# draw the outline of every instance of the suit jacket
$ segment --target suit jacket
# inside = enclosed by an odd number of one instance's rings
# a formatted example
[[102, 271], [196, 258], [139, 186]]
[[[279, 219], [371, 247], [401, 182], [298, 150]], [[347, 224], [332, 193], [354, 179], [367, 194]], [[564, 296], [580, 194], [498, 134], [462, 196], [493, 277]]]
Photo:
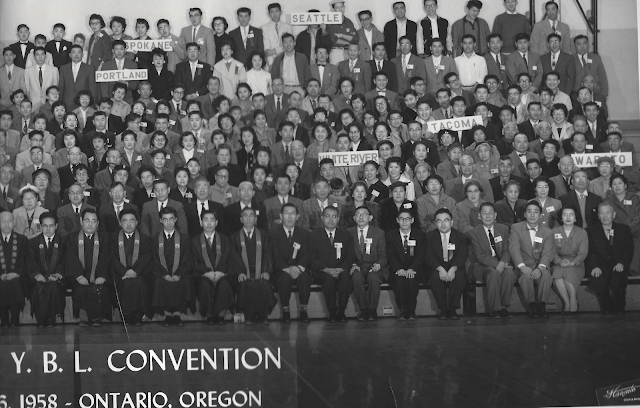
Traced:
[[276, 129], [276, 116], [278, 112], [287, 110], [289, 106], [288, 99], [289, 95], [285, 93], [281, 97], [281, 107], [280, 111], [277, 110], [276, 99], [276, 94], [271, 94], [266, 96], [265, 111], [267, 118], [268, 127]]
[[611, 242], [607, 239], [603, 228], [599, 227], [591, 228], [587, 230], [589, 245], [589, 254], [585, 264], [587, 273], [590, 274], [594, 268], [600, 268], [606, 271], [612, 271], [614, 266], [620, 262], [624, 267], [623, 273], [629, 273], [634, 253], [634, 244], [632, 235], [628, 225], [613, 222], [612, 227], [614, 234], [613, 238]]
[[7, 186], [7, 196], [6, 200], [0, 192], [0, 208], [12, 212], [16, 207], [15, 205], [20, 197], [19, 190], [18, 188], [11, 185]]
[[375, 86], [373, 89], [368, 92], [364, 95], [367, 102], [367, 108], [375, 111], [375, 98], [380, 95], [384, 96], [389, 102], [390, 106], [390, 110], [401, 110], [401, 99], [399, 95], [395, 92], [387, 88], [384, 92], [380, 91], [380, 93]]
[[[262, 259], [258, 260], [256, 258], [256, 266], [260, 261], [261, 265], [261, 273], [267, 273], [271, 274], [273, 269], [272, 260], [273, 251], [272, 248], [270, 235], [265, 231], [256, 227], [253, 232], [252, 240], [256, 241], [256, 233], [259, 229], [260, 232], [262, 244]], [[248, 271], [247, 268], [242, 260], [242, 247], [240, 239], [240, 234], [244, 234], [244, 229], [231, 235], [231, 246], [233, 254], [233, 258], [232, 269], [236, 275], [246, 274], [248, 278], [255, 278], [255, 275], [249, 276], [252, 271]]]
[[[87, 64], [91, 65], [96, 70], [98, 70], [101, 64], [112, 59], [113, 57], [111, 44], [112, 40], [103, 28], [98, 34], [92, 33], [86, 40]], [[111, 97], [110, 93], [108, 96]]]
[[[393, 19], [385, 24], [383, 31], [384, 35], [384, 40], [386, 52], [389, 59], [393, 59], [396, 55], [398, 48], [398, 35], [397, 20]], [[417, 53], [417, 23], [408, 19], [406, 21], [406, 36], [410, 39], [412, 46], [412, 52], [415, 56]]]
[[522, 263], [532, 269], [536, 268], [541, 264], [550, 269], [553, 255], [553, 235], [551, 229], [539, 225], [535, 237], [542, 239], [542, 243], [536, 242], [534, 247], [532, 244], [526, 220], [512, 225], [509, 238], [509, 252], [515, 268]]
[[[59, 220], [58, 225], [59, 225], [58, 232], [65, 235], [68, 235], [81, 229], [81, 223], [80, 218], [75, 212], [71, 203], [68, 203], [58, 208], [56, 212]], [[80, 210], [80, 215], [84, 209], [89, 208], [96, 210], [94, 206], [88, 204], [82, 203]], [[99, 227], [102, 227], [102, 222]], [[119, 226], [119, 223], [115, 224]]]
[[444, 182], [448, 180], [456, 178], [460, 176], [459, 172], [451, 162], [447, 159], [439, 164], [437, 167], [437, 174], [441, 176]]
[[[310, 232], [298, 226], [294, 228], [291, 241], [300, 246], [296, 252], [285, 231], [282, 226], [278, 225], [269, 231], [272, 243], [273, 257], [273, 271], [278, 275], [285, 273], [283, 269], [293, 266], [301, 266], [308, 270], [310, 262], [309, 254], [311, 240], [309, 242]], [[296, 256], [293, 258], [294, 252]]]
[[[173, 49], [174, 50], [167, 52], [167, 69], [172, 72], [175, 72], [175, 68], [178, 63], [186, 59], [186, 43], [184, 39], [171, 33], [170, 38], [172, 41], [172, 45]], [[200, 58], [203, 55], [201, 49]]]
[[[56, 193], [60, 193], [60, 179], [56, 168], [51, 164], [43, 163], [41, 167], [48, 170], [51, 174], [51, 179], [49, 183], [49, 190]], [[35, 170], [35, 166], [32, 164], [24, 168], [21, 172], [21, 186], [25, 186], [27, 184], [33, 184], [33, 179], [32, 174]]]
[[[91, 275], [92, 263], [86, 263], [84, 269], [79, 258], [78, 231], [74, 231], [74, 233], [67, 236], [66, 241], [66, 255], [65, 253], [66, 264], [65, 269], [66, 275], [70, 280], [74, 280], [83, 275], [88, 281]], [[99, 250], [95, 272], [95, 279], [100, 278], [104, 278], [108, 283], [112, 274], [111, 264], [112, 254], [109, 235], [96, 231], [93, 238], [98, 237], [99, 244], [96, 249]], [[85, 251], [87, 251], [93, 244], [85, 238]]]
[[[322, 216], [322, 212], [319, 205], [317, 197], [313, 197], [303, 201], [303, 210], [301, 215], [303, 227], [309, 230], [313, 230], [323, 226]], [[328, 206], [332, 206], [338, 209], [338, 216], [341, 217], [342, 213], [342, 203], [336, 201], [336, 200], [333, 196], [329, 196], [327, 199]]]
[[[500, 176], [490, 178], [489, 183], [493, 193], [494, 201], [495, 204], [500, 200], [505, 199], [504, 195], [500, 181]], [[523, 178], [516, 176], [512, 174], [509, 178], [510, 181], [514, 180], [520, 183], [520, 193], [519, 197], [524, 199], [525, 195], [525, 185], [528, 183], [527, 178]]]
[[494, 269], [500, 262], [509, 263], [511, 259], [509, 252], [509, 227], [502, 224], [494, 223], [493, 230], [496, 256], [492, 256], [492, 248], [488, 237], [484, 225], [478, 225], [468, 233], [471, 252], [471, 257], [474, 271], [489, 267]]
[[[125, 265], [121, 262], [120, 257], [119, 244], [118, 240], [121, 229], [117, 229], [110, 235], [111, 239], [111, 246], [113, 253], [113, 258], [112, 265], [114, 277], [119, 281], [130, 268], [139, 276], [142, 276], [151, 272], [153, 264], [151, 257], [151, 238], [144, 234], [139, 234], [139, 252], [138, 259], [130, 265], [126, 264], [127, 260], [125, 259]], [[132, 235], [130, 239], [134, 239], [134, 235]], [[127, 258], [127, 255], [125, 251], [125, 258]], [[124, 239], [124, 231], [123, 233], [123, 241]]]
[[[239, 60], [231, 58], [230, 63], [230, 69], [227, 69], [225, 59], [221, 60], [213, 66], [213, 76], [214, 76], [220, 79], [220, 92], [232, 100], [236, 97], [235, 92], [236, 94], [237, 87], [240, 82], [246, 82], [246, 71], [244, 65]], [[206, 89], [207, 83], [205, 81], [204, 85]], [[204, 93], [208, 92], [205, 89]]]
[[[355, 256], [354, 251], [350, 250], [354, 246], [352, 235], [347, 231], [343, 229], [337, 228], [333, 231], [334, 242], [333, 246], [324, 227], [320, 227], [312, 231], [309, 236], [309, 242], [315, 243], [310, 246], [310, 267], [314, 272], [323, 273], [322, 270], [326, 268], [342, 268], [345, 272], [342, 273], [348, 273], [355, 260]], [[337, 257], [337, 249], [334, 245], [339, 243], [342, 243], [340, 258]]]
[[[239, 201], [225, 206], [225, 212], [224, 214], [226, 231], [223, 231], [225, 234], [231, 236], [242, 229], [241, 216], [241, 204]], [[257, 218], [256, 227], [262, 230], [267, 230], [267, 217], [265, 208], [263, 204], [259, 204], [254, 200], [252, 200], [251, 207], [255, 210]]]
[[45, 51], [51, 54], [53, 59], [53, 65], [58, 68], [66, 64], [71, 63], [70, 52], [72, 44], [68, 41], [64, 39], [60, 41], [60, 51], [56, 46], [56, 41], [54, 40], [48, 41], [45, 46]]
[[[114, 208], [113, 203], [110, 199], [109, 201], [103, 201], [98, 211], [98, 216], [100, 221], [99, 228], [100, 232], [106, 232], [111, 234], [120, 230], [120, 222], [116, 214]], [[139, 209], [135, 205], [125, 201], [122, 205], [123, 206], [122, 210], [131, 209], [135, 211], [139, 215], [140, 214]]]
[[15, 55], [14, 64], [20, 68], [25, 69], [28, 56], [35, 47], [35, 45], [31, 42], [27, 42], [26, 45], [25, 54], [22, 53], [22, 49], [20, 45], [20, 41], [9, 45], [9, 48], [12, 49]]
[[[157, 198], [154, 199], [144, 204], [142, 210], [140, 231], [147, 235], [156, 236], [159, 232], [163, 231], [163, 227], [160, 221]], [[188, 226], [183, 205], [179, 202], [169, 199], [167, 205], [172, 207], [176, 210], [178, 214], [176, 228], [182, 235], [188, 236]]]
[[74, 103], [74, 99], [78, 92], [82, 90], [88, 90], [95, 101], [98, 99], [98, 88], [95, 79], [95, 70], [93, 66], [83, 63], [80, 65], [77, 76], [74, 82], [72, 63], [67, 63], [69, 64], [62, 65], [59, 70], [59, 86], [61, 95], [61, 99], [65, 104], [68, 112], [76, 108], [78, 106]]
[[[200, 218], [198, 214], [198, 202], [197, 199], [184, 207], [185, 215], [186, 216], [189, 235], [193, 238], [200, 235], [203, 230], [200, 224]], [[224, 216], [224, 207], [219, 203], [209, 200], [207, 204], [208, 208], [216, 213], [216, 219], [219, 220], [215, 231], [221, 232], [226, 230], [226, 220]]]
[[519, 51], [515, 51], [508, 56], [506, 60], [507, 76], [510, 85], [515, 84], [517, 85], [517, 74], [526, 72], [530, 74], [532, 78], [532, 85], [539, 90], [543, 79], [543, 68], [539, 54], [531, 51], [527, 52], [527, 65]]
[[371, 90], [372, 86], [372, 73], [370, 65], [365, 61], [358, 59], [354, 66], [353, 71], [350, 71], [349, 66], [350, 61], [348, 59], [340, 62], [338, 65], [340, 77], [349, 77], [354, 81], [355, 85], [353, 93], [359, 93], [364, 94]]
[[402, 269], [406, 270], [411, 269], [418, 273], [422, 273], [425, 265], [425, 257], [422, 249], [427, 245], [426, 240], [426, 234], [418, 228], [412, 228], [409, 235], [408, 240], [416, 242], [412, 256], [410, 249], [406, 254], [404, 251], [404, 244], [399, 229], [393, 229], [385, 233], [387, 255], [387, 259], [389, 271], [389, 280], [393, 281], [396, 277], [395, 273]]
[[[262, 203], [264, 206], [267, 219], [267, 223], [270, 231], [271, 230], [281, 225], [280, 218], [282, 204], [278, 195], [268, 198]], [[291, 203], [297, 208], [298, 214], [302, 214], [302, 208], [303, 200], [302, 200], [288, 194], [287, 203]], [[302, 218], [300, 217], [295, 225], [298, 227], [302, 227]]]
[[[299, 33], [296, 39], [295, 52], [302, 53], [306, 56], [309, 63], [311, 62], [311, 54], [316, 52], [311, 45], [311, 35], [308, 29]], [[315, 37], [315, 46], [325, 46], [326, 49], [330, 51], [333, 45], [332, 44], [331, 39], [327, 32], [319, 28], [316, 32]]]
[[[519, 133], [522, 133], [526, 135], [530, 143], [534, 141], [538, 138], [535, 130], [533, 125], [530, 120], [525, 120], [525, 121], [518, 124], [518, 129]], [[530, 148], [529, 151], [535, 151]]]
[[[348, 227], [347, 231], [351, 234], [353, 241], [355, 257], [355, 264], [362, 268], [371, 268], [375, 263], [379, 264], [386, 280], [389, 276], [389, 271], [387, 268], [387, 262], [386, 247], [385, 232], [377, 227], [369, 226], [366, 234], [364, 248], [359, 245], [359, 227]], [[367, 238], [372, 240], [371, 244], [366, 244]], [[366, 247], [370, 247], [369, 253], [366, 252]]]
[[[576, 221], [574, 225], [588, 229], [592, 227], [600, 225], [600, 222], [598, 216], [598, 207], [602, 200], [601, 196], [591, 193], [586, 196], [585, 205], [585, 214], [586, 220], [583, 219], [580, 209], [577, 193], [575, 190], [571, 189], [570, 191], [559, 197], [563, 207], [569, 205], [573, 205], [576, 209]], [[583, 221], [586, 221], [586, 226], [583, 227]]]
[[[214, 33], [212, 29], [201, 24], [196, 32], [195, 41], [199, 46], [200, 48], [199, 58], [211, 66], [215, 64], [216, 51]], [[193, 42], [193, 26], [188, 26], [181, 29], [180, 39], [185, 43], [185, 50], [187, 43]]]
[[445, 75], [451, 72], [458, 73], [457, 67], [453, 58], [448, 56], [442, 55], [441, 60], [439, 65], [441, 69], [436, 70], [433, 60], [433, 56], [428, 57], [425, 59], [426, 81], [426, 94], [430, 93], [435, 94], [438, 89], [445, 88], [444, 79]]
[[[124, 101], [132, 105], [134, 100], [133, 95], [133, 91], [137, 90], [140, 81], [127, 81], [127, 92], [125, 96]], [[99, 88], [99, 96], [112, 98], [112, 91], [116, 81], [112, 81], [110, 82], [101, 82]], [[104, 63], [100, 71], [118, 70], [118, 67], [115, 58]], [[138, 69], [138, 64], [125, 58], [123, 65], [123, 69]]]
[[[379, 202], [379, 206], [378, 227], [384, 231], [388, 231], [399, 228], [397, 221], [399, 210], [394, 201], [393, 202], [393, 197], [388, 197]], [[417, 207], [415, 203], [405, 199], [401, 207], [412, 210], [417, 219]]]
[[500, 65], [496, 62], [495, 57], [491, 52], [487, 52], [484, 56], [487, 66], [488, 74], [496, 75], [500, 80], [500, 87], [504, 92], [508, 86], [508, 82], [506, 66], [506, 61], [509, 54], [500, 53], [499, 57]]
[[467, 236], [461, 232], [455, 229], [450, 229], [449, 244], [456, 247], [448, 251], [448, 261], [444, 262], [441, 232], [437, 229], [426, 233], [427, 242], [426, 245], [426, 263], [428, 270], [432, 273], [437, 273], [436, 268], [441, 267], [447, 270], [456, 265], [457, 269], [457, 273], [465, 273], [465, 264], [469, 256], [469, 250], [467, 240]]
[[[371, 26], [371, 43], [368, 43], [364, 28], [361, 28], [357, 30], [359, 37], [359, 45], [361, 53], [360, 55], [362, 59], [366, 61], [370, 61], [374, 59], [373, 54], [373, 45], [380, 42], [385, 42], [385, 37], [383, 33], [373, 24]], [[392, 58], [392, 56], [388, 56], [388, 58]], [[372, 66], [372, 71], [374, 70]]]
[[[126, 128], [126, 124], [124, 124], [122, 118], [116, 115], [112, 115], [110, 114], [107, 119], [107, 131], [115, 134], [119, 134], [123, 132]], [[95, 126], [93, 123], [93, 116], [89, 116], [87, 119], [86, 128], [82, 131], [85, 135], [94, 130], [95, 130]], [[83, 137], [83, 141], [88, 140], [89, 144], [87, 145], [91, 150], [88, 155], [92, 154], [92, 140], [85, 137]], [[57, 149], [64, 147], [63, 143], [60, 146], [56, 145]], [[83, 147], [83, 152], [87, 153], [86, 152]]]
[[[530, 50], [541, 55], [549, 52], [547, 37], [553, 32], [551, 23], [549, 19], [545, 18], [545, 19], [536, 23], [533, 28], [531, 35]], [[572, 42], [570, 29], [568, 25], [557, 20], [556, 31], [562, 38], [562, 46], [561, 50], [566, 53], [571, 53], [571, 46]]]
[[167, 275], [175, 276], [188, 277], [192, 274], [191, 249], [191, 241], [188, 235], [182, 233], [178, 230], [174, 230], [173, 235], [174, 244], [179, 244], [181, 249], [180, 254], [179, 264], [175, 272], [169, 266], [173, 259], [166, 259], [166, 267], [161, 264], [159, 252], [160, 248], [159, 244], [160, 234], [164, 234], [162, 227], [159, 233], [151, 237], [151, 250], [153, 262], [152, 267], [152, 273], [157, 279]]
[[[383, 60], [382, 65], [382, 69], [381, 71], [386, 73], [388, 80], [387, 89], [397, 93], [398, 91], [398, 76], [397, 69], [396, 65], [392, 62], [388, 60]], [[379, 71], [375, 59], [367, 61], [370, 66], [372, 74], [372, 86], [371, 90], [375, 88], [375, 74]]]
[[[191, 70], [189, 61], [185, 61], [177, 64], [175, 71], [175, 83], [180, 83], [185, 85], [185, 95], [193, 94], [197, 92], [202, 95], [208, 93], [207, 84], [209, 79], [212, 75], [212, 66], [199, 60], [196, 66], [195, 76], [192, 80]], [[202, 67], [198, 67], [200, 64]]]
[[583, 78], [588, 74], [592, 74], [595, 78], [600, 91], [604, 96], [608, 96], [609, 92], [609, 87], [607, 75], [601, 58], [598, 54], [590, 53], [585, 54], [584, 58], [587, 65], [583, 67], [580, 55], [576, 53], [572, 57], [574, 61], [575, 69], [575, 74], [573, 88], [575, 90], [579, 89]]
[[[415, 76], [426, 78], [427, 76], [425, 61], [413, 54], [411, 54], [407, 66], [406, 72], [403, 72], [402, 67], [402, 57], [400, 56], [393, 58], [392, 61], [397, 67], [398, 88], [398, 94], [402, 95], [406, 90], [411, 89], [410, 84], [410, 80]], [[413, 69], [408, 67], [413, 66]]]
[[[519, 159], [518, 153], [514, 150], [508, 155], [511, 159], [513, 166], [513, 174], [517, 177], [527, 179], [529, 176], [526, 168], [522, 163], [520, 157]], [[530, 152], [526, 152], [526, 158], [525, 163], [529, 160], [534, 158], [538, 159], [538, 154]]]
[[[43, 233], [35, 237], [28, 241], [28, 252], [26, 262], [29, 276], [34, 280], [37, 275], [41, 274], [46, 278], [54, 274], [65, 275], [66, 238], [62, 233], [56, 233], [51, 244], [47, 249]], [[58, 248], [57, 258], [53, 260], [53, 254], [54, 247]], [[45, 254], [45, 262], [42, 262], [41, 251]], [[48, 256], [49, 264], [46, 263]]]
[[510, 205], [506, 199], [499, 200], [494, 204], [497, 216], [497, 222], [505, 225], [509, 227], [514, 224], [520, 222], [525, 221], [525, 214], [526, 206], [528, 202], [524, 199], [520, 198], [515, 203], [514, 209], [512, 209]]
[[25, 70], [19, 67], [14, 64], [12, 71], [11, 80], [9, 80], [6, 66], [0, 67], [0, 106], [4, 109], [10, 109], [13, 105], [10, 99], [12, 93], [20, 89], [24, 90], [26, 89], [25, 76]]
[[[465, 200], [467, 198], [464, 192], [462, 181], [462, 177], [461, 176], [454, 179], [446, 180], [444, 187], [444, 192], [451, 197], [458, 203]], [[494, 200], [493, 191], [487, 179], [479, 178], [474, 175], [473, 179], [479, 182], [483, 190], [483, 200], [491, 202], [495, 202]]]
[[37, 111], [41, 105], [45, 103], [46, 99], [46, 91], [49, 86], [57, 86], [59, 81], [59, 74], [58, 70], [55, 66], [45, 65], [43, 73], [43, 81], [41, 87], [39, 80], [39, 69], [41, 68], [35, 65], [26, 69], [24, 74], [25, 78], [26, 91], [27, 95], [33, 104], [33, 111]]
[[[165, 67], [164, 66], [159, 75], [155, 68], [149, 69], [148, 72], [148, 81], [150, 82], [152, 89], [152, 95], [154, 98], [168, 100], [172, 99], [170, 93], [172, 88], [175, 83], [174, 71], [176, 71], [175, 65], [172, 72]], [[201, 103], [203, 112], [205, 109], [205, 104]], [[208, 108], [210, 111], [210, 106]]]
[[[306, 88], [307, 83], [312, 77], [308, 61], [305, 55], [301, 53], [294, 52], [294, 59], [296, 67], [297, 76], [301, 87]], [[271, 75], [272, 79], [278, 77], [282, 78], [283, 73], [283, 69], [284, 53], [279, 55], [275, 58], [271, 67]]]
[[337, 93], [338, 89], [338, 81], [340, 77], [340, 73], [338, 67], [335, 65], [330, 63], [326, 63], [323, 73], [322, 79], [320, 76], [318, 65], [314, 64], [310, 66], [310, 71], [311, 77], [321, 81], [321, 85], [320, 94], [325, 94], [332, 97]]
[[[231, 273], [230, 266], [233, 261], [231, 250], [231, 242], [229, 238], [220, 232], [216, 231], [214, 238], [214, 245], [212, 246], [207, 242], [205, 236], [206, 254], [209, 258], [209, 261], [214, 271], [223, 273], [226, 275]], [[203, 256], [203, 251], [201, 242], [202, 233], [191, 237], [191, 256], [193, 264], [192, 276], [200, 277], [206, 273], [211, 271], [206, 262]], [[220, 258], [217, 258], [216, 240], [220, 239]]]
[[230, 31], [229, 33], [235, 44], [233, 57], [243, 64], [247, 63], [248, 56], [254, 51], [258, 51], [264, 55], [264, 46], [263, 33], [261, 29], [249, 25], [248, 28], [249, 29], [246, 44], [243, 41], [242, 35], [240, 31], [241, 27], [238, 27]]
[[557, 197], [562, 197], [563, 195], [567, 194], [568, 191], [571, 191], [571, 186], [570, 184], [568, 189], [562, 175], [562, 173], [558, 175], [550, 178], [550, 180], [554, 185], [554, 189]]
[[[559, 89], [569, 95], [571, 95], [574, 88], [574, 84], [576, 75], [576, 70], [575, 61], [571, 54], [561, 51], [560, 52], [555, 67], [555, 71], [559, 72], [560, 76], [560, 80]], [[545, 75], [549, 72], [553, 71], [551, 61], [551, 52], [541, 55], [540, 59], [543, 66], [543, 75]]]

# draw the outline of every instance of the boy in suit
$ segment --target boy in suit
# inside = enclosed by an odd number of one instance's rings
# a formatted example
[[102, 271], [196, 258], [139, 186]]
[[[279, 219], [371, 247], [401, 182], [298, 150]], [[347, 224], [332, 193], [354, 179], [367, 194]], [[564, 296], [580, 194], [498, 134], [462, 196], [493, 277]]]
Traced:
[[[322, 226], [314, 230], [309, 236], [310, 248], [310, 264], [315, 282], [321, 285], [323, 294], [329, 313], [328, 322], [333, 323], [339, 321], [346, 323], [347, 319], [344, 312], [352, 289], [349, 271], [354, 262], [353, 239], [350, 233], [345, 230], [336, 228], [339, 220], [339, 212], [337, 208], [328, 206], [322, 212]], [[336, 288], [338, 292], [336, 297]]]
[[459, 320], [456, 310], [460, 307], [460, 298], [467, 279], [465, 268], [465, 263], [469, 255], [466, 235], [452, 228], [453, 220], [452, 213], [446, 207], [436, 211], [434, 221], [438, 228], [426, 234], [427, 241], [426, 252], [426, 263], [430, 274], [428, 279], [429, 285], [434, 295], [439, 311], [438, 320]]
[[45, 44], [45, 51], [51, 54], [53, 59], [53, 65], [59, 69], [61, 66], [71, 62], [70, 53], [72, 46], [71, 42], [63, 39], [66, 29], [63, 23], [56, 23], [53, 27], [53, 39]]

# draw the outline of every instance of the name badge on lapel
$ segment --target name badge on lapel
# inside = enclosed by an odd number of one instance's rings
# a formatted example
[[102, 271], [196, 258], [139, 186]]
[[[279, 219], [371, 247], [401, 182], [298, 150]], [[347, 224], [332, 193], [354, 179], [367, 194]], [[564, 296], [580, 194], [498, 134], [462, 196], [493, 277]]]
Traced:
[[204, 44], [204, 40], [203, 38], [199, 38], [198, 37], [197, 42], [199, 45], [203, 45]]
[[587, 144], [586, 147], [587, 150], [593, 150], [593, 148], [594, 148], [592, 144]]
[[555, 210], [554, 206], [550, 206], [546, 208], [546, 211], [549, 212], [554, 212]]
[[196, 68], [198, 69], [202, 69], [204, 68], [203, 64], [196, 64]]
[[157, 104], [158, 103], [158, 99], [154, 98], [151, 98], [151, 100], [152, 102]]
[[189, 192], [190, 193], [186, 193], [185, 195], [185, 198], [193, 198], [193, 194]]
[[[439, 70], [443, 70], [445, 69], [444, 65], [438, 65], [437, 68]], [[408, 69], [408, 66], [407, 67]]]
[[360, 73], [360, 68], [353, 68], [353, 72], [356, 73]]
[[7, 203], [8, 203], [12, 204], [14, 201], [14, 199], [10, 197], [7, 197], [6, 199]]
[[225, 196], [225, 198], [230, 199], [232, 198], [232, 193], [226, 193]]
[[623, 200], [623, 205], [632, 205], [632, 200]]
[[376, 190], [372, 190], [371, 194], [373, 195], [371, 196], [377, 197], [381, 194]]
[[456, 248], [455, 244], [450, 244], [450, 242], [447, 246], [447, 250], [450, 251], [454, 251]]
[[412, 208], [412, 204], [410, 203], [405, 203], [404, 205], [403, 203], [403, 208], [406, 209], [410, 209]]
[[254, 34], [252, 30], [251, 32], [248, 33], [247, 38], [254, 38]]
[[414, 69], [414, 65], [412, 64], [407, 64], [406, 69], [408, 70], [410, 70]]
[[538, 236], [534, 237], [534, 243], [541, 243], [543, 242], [543, 238], [541, 237], [536, 237]]
[[88, 191], [83, 191], [84, 198], [85, 197], [90, 197], [91, 193]]
[[503, 242], [503, 238], [500, 236], [496, 236], [494, 239], [495, 244], [496, 243], [500, 243]]
[[365, 253], [368, 255], [370, 255], [372, 242], [372, 238], [366, 238], [364, 239], [365, 245]]
[[151, 192], [150, 196], [151, 198], [155, 198], [156, 196], [154, 192]]
[[409, 248], [410, 256], [414, 256], [415, 251], [416, 241], [414, 240], [409, 240], [407, 241], [407, 245]]
[[169, 120], [169, 124], [171, 125], [175, 125], [176, 123], [176, 121], [174, 120]]
[[586, 60], [585, 58], [587, 64], [589, 64], [593, 63], [593, 60], [591, 59], [586, 58]]
[[146, 109], [146, 114], [151, 115], [153, 114], [153, 110], [149, 109]]
[[167, 159], [171, 159], [171, 155], [168, 154], [164, 157]]
[[294, 251], [292, 257], [293, 258], [295, 259], [297, 257], [297, 253], [301, 246], [299, 243], [295, 242], [293, 244]]
[[561, 239], [563, 238], [562, 234], [555, 234], [555, 239]]
[[140, 125], [140, 127], [145, 128], [147, 127], [147, 123], [145, 122], [141, 122]]
[[506, 71], [506, 67], [504, 65], [500, 65], [500, 70], [504, 71], [505, 69]]
[[341, 254], [342, 244], [343, 243], [337, 242], [333, 244], [336, 249], [336, 258], [340, 259], [341, 258]]

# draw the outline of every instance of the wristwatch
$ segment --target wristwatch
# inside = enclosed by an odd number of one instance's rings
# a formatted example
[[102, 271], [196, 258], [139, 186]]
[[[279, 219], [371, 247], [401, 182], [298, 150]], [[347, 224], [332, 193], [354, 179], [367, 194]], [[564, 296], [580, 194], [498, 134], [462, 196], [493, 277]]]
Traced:
[[302, 271], [300, 272], [305, 272], [305, 268], [303, 266], [299, 265], [296, 266]]

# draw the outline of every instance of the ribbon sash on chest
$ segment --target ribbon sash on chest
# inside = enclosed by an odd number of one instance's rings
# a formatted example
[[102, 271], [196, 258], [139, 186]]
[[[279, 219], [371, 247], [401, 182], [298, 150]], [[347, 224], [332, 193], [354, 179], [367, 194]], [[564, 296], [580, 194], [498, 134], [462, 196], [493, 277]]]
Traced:
[[132, 258], [131, 265], [127, 265], [127, 261], [125, 252], [124, 237], [124, 232], [121, 230], [118, 235], [118, 241], [119, 259], [121, 264], [126, 267], [133, 266], [139, 258], [140, 239], [139, 233], [136, 229], [133, 236], [134, 240], [134, 245]]
[[[173, 276], [177, 269], [179, 265], [180, 257], [180, 236], [174, 237], [175, 243], [173, 266], [171, 271], [168, 271], [167, 267], [166, 259], [164, 254], [165, 236], [164, 231], [159, 234], [159, 256], [161, 264], [165, 270], [166, 270]], [[178, 233], [177, 231], [174, 231], [174, 235]]]
[[10, 267], [7, 266], [6, 261], [4, 250], [4, 245], [0, 244], [0, 266], [2, 270], [0, 273], [4, 274], [13, 272], [15, 270], [15, 266], [17, 258], [17, 239], [15, 234], [11, 234], [9, 242], [9, 246], [12, 250], [12, 254], [11, 265]]
[[[260, 279], [261, 275], [262, 253], [262, 247], [260, 231], [257, 229], [253, 229], [256, 237], [256, 260], [255, 279]], [[240, 238], [242, 250], [242, 257], [243, 263], [247, 271], [247, 274], [250, 278], [250, 268], [248, 260], [244, 230], [240, 230]]]
[[[46, 250], [45, 244], [39, 244], [39, 250], [40, 263], [47, 273], [51, 274], [55, 273], [55, 266], [57, 261], [58, 255], [59, 246], [57, 242], [51, 242], [53, 249], [52, 254], [48, 263], [46, 261], [46, 254], [47, 248]], [[43, 235], [42, 237], [43, 240], [46, 239]]]
[[211, 264], [206, 245], [206, 240], [203, 232], [200, 237], [200, 240], [202, 252], [202, 256], [204, 260], [206, 267], [211, 271], [215, 271], [215, 267], [219, 265], [221, 258], [221, 241], [218, 234], [215, 234], [216, 263], [215, 266]]
[[[96, 268], [98, 260], [99, 252], [99, 241], [97, 233], [93, 233], [93, 253], [91, 269], [90, 277], [89, 282], [94, 284], [95, 280], [95, 276]], [[79, 259], [84, 271], [85, 267], [85, 235], [83, 231], [80, 231], [78, 235], [78, 255]]]

